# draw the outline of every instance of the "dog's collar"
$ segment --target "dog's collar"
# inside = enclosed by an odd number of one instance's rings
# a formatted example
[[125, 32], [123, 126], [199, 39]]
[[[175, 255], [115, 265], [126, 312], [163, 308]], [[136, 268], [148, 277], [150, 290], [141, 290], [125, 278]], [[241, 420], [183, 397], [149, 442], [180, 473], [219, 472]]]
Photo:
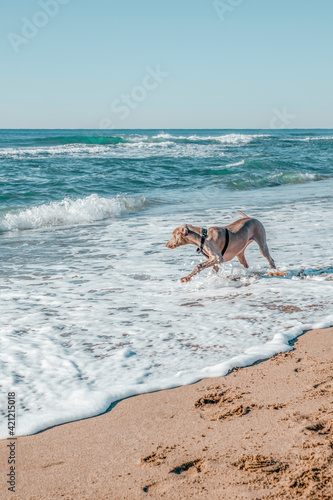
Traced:
[[[203, 228], [202, 229], [202, 233], [201, 237], [200, 248], [197, 248], [197, 253], [202, 253], [206, 256], [207, 256], [204, 251], [203, 253], [203, 248], [205, 241], [207, 237], [207, 229]], [[225, 226], [225, 244], [222, 250], [222, 256], [224, 255], [228, 247], [229, 241], [229, 231]]]
[[203, 251], [203, 247], [206, 239], [207, 237], [207, 229], [203, 228], [202, 229], [202, 233], [201, 237], [200, 248], [197, 248], [197, 252], [199, 253], [203, 253], [205, 255]]

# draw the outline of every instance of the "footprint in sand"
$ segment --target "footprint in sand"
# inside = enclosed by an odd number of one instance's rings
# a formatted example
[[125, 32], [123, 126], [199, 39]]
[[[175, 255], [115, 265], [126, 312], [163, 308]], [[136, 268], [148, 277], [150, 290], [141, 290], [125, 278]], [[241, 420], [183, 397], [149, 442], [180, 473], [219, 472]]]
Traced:
[[238, 404], [238, 400], [243, 398], [244, 395], [249, 393], [243, 392], [239, 392], [239, 387], [232, 388], [207, 394], [199, 398], [194, 404], [195, 407], [200, 409], [203, 413], [204, 417], [212, 421], [229, 419], [230, 418], [244, 416], [254, 409], [259, 409], [262, 407], [255, 404]]
[[149, 464], [157, 466], [161, 464], [167, 457], [168, 453], [172, 452], [177, 446], [176, 444], [174, 445], [169, 447], [169, 446], [162, 448], [162, 446], [158, 446], [156, 450], [146, 457], [140, 460], [140, 464]]

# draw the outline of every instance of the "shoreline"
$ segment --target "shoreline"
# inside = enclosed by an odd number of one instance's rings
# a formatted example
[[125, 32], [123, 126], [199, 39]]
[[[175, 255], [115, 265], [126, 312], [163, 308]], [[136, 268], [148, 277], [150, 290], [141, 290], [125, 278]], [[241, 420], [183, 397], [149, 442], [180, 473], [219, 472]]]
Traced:
[[113, 499], [170, 498], [174, 499], [209, 498], [226, 499], [333, 498], [333, 327], [324, 329], [307, 331], [296, 339], [291, 350], [245, 368], [235, 369], [227, 376], [205, 379], [190, 385], [130, 397], [114, 404], [112, 410], [95, 417], [56, 426], [36, 434], [17, 438], [17, 472], [16, 494], [7, 490], [4, 479], [7, 469], [7, 439], [0, 442], [1, 497], [29, 500], [50, 499]]
[[[267, 360], [279, 352], [288, 352], [299, 337], [311, 329], [302, 331], [299, 327], [295, 327], [290, 330], [283, 333], [276, 334], [272, 339], [265, 342], [262, 345], [248, 348], [241, 354], [235, 355], [224, 361], [193, 371], [193, 373], [184, 379], [174, 377], [172, 382], [167, 381], [148, 388], [143, 385], [140, 387], [142, 392], [133, 391], [133, 393], [115, 400], [98, 413], [88, 411], [83, 415], [74, 417], [61, 419], [57, 418], [53, 422], [46, 426], [39, 421], [37, 414], [30, 421], [30, 425], [25, 425], [25, 430], [24, 434], [17, 434], [16, 437], [24, 437], [39, 434], [59, 426], [74, 422], [78, 422], [104, 415], [122, 401], [139, 395], [146, 394], [174, 389], [183, 386], [192, 385], [205, 379], [225, 377], [231, 373], [236, 369], [249, 367]], [[0, 440], [8, 439], [4, 435], [2, 425], [0, 436]], [[35, 424], [38, 420], [38, 425]]]

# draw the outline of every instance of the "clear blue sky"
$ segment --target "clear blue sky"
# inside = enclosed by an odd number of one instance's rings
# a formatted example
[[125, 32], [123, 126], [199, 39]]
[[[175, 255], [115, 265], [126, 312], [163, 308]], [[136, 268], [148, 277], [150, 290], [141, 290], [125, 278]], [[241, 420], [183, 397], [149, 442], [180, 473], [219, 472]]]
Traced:
[[[97, 128], [101, 127], [132, 128], [265, 128], [285, 126], [289, 128], [333, 128], [333, 68], [332, 59], [333, 37], [333, 0], [220, 0], [219, 15], [212, 0], [9, 0], [2, 2], [0, 24], [0, 48], [2, 76], [0, 82], [1, 101], [0, 128]], [[163, 75], [156, 78], [149, 73], [159, 65]], [[27, 28], [27, 19], [34, 25]]]

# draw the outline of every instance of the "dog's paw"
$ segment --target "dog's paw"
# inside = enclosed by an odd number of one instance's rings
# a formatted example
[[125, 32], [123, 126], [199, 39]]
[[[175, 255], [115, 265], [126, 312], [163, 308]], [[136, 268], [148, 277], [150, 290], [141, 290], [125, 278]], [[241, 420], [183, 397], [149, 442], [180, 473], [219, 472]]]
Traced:
[[180, 279], [181, 284], [182, 283], [190, 281], [191, 278], [188, 277], [184, 277]]
[[276, 270], [272, 270], [267, 273], [268, 276], [286, 276], [287, 274], [287, 273], [282, 271]]

